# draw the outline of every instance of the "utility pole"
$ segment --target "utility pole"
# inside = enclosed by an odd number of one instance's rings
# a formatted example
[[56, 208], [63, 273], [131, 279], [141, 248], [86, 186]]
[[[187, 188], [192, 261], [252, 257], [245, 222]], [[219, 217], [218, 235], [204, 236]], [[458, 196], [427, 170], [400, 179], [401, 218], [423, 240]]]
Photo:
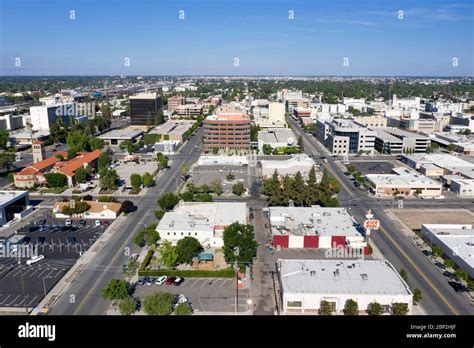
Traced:
[[240, 251], [238, 247], [235, 247], [234, 250], [235, 262], [234, 269], [235, 267], [236, 277], [236, 288], [235, 305], [235, 315], [239, 314], [238, 313], [238, 269], [238, 258]]

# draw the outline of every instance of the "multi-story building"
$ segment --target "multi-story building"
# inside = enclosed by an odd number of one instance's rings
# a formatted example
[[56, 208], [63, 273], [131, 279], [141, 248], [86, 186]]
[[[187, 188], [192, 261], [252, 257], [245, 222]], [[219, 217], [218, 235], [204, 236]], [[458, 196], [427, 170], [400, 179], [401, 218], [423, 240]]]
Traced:
[[185, 105], [180, 105], [175, 108], [175, 112], [177, 117], [194, 118], [198, 117], [198, 116], [202, 115], [204, 106], [201, 104], [187, 104]]
[[23, 127], [23, 116], [25, 115], [19, 115], [7, 114], [5, 115], [0, 115], [0, 130], [3, 129], [10, 131], [14, 131], [15, 130]]
[[168, 103], [168, 111], [170, 112], [174, 112], [177, 107], [185, 104], [185, 97], [181, 96], [182, 95], [178, 95], [170, 97], [169, 97], [167, 101]]
[[347, 299], [357, 302], [360, 314], [366, 314], [372, 303], [376, 302], [383, 306], [384, 314], [391, 314], [394, 304], [399, 303], [405, 304], [408, 312], [407, 314], [411, 314], [412, 308], [412, 294], [408, 286], [395, 269], [388, 261], [372, 260], [337, 260], [279, 259], [277, 263], [280, 292], [281, 313], [293, 315], [298, 314], [318, 314], [322, 301], [328, 302], [334, 314], [343, 315]]
[[255, 123], [257, 124], [262, 128], [269, 128], [286, 127], [285, 110], [285, 106], [283, 103], [271, 102], [268, 105], [268, 109], [263, 106], [257, 106], [253, 108], [253, 114], [255, 119]]
[[[402, 130], [397, 128], [386, 127], [384, 128], [378, 128], [373, 130], [376, 132], [376, 138], [375, 143], [377, 151], [383, 153], [398, 154], [407, 152], [407, 151], [415, 153], [425, 153], [431, 143], [431, 138], [421, 135]], [[395, 138], [399, 139], [398, 143], [394, 138]]]
[[180, 143], [184, 143], [186, 136], [186, 132], [193, 126], [194, 122], [185, 120], [170, 120], [165, 123], [154, 128], [148, 134], [156, 134], [161, 136], [160, 139], [162, 141], [176, 141]]
[[368, 174], [365, 176], [372, 188], [371, 190], [377, 197], [387, 197], [400, 195], [409, 196], [417, 195], [421, 197], [434, 197], [442, 195], [442, 184], [427, 177], [404, 167], [392, 168], [393, 174]]
[[220, 149], [237, 149], [246, 150], [250, 149], [250, 136], [251, 120], [246, 114], [240, 113], [227, 113], [221, 112], [216, 115], [209, 116], [203, 121], [204, 125], [204, 151], [210, 151], [215, 148]]
[[357, 124], [351, 120], [345, 119], [335, 119], [331, 120], [326, 118], [317, 120], [317, 130], [316, 132], [319, 140], [328, 148], [331, 153], [338, 155], [344, 155], [362, 153], [373, 153], [374, 149], [376, 132], [367, 128]]
[[134, 96], [129, 96], [130, 106], [130, 119], [131, 125], [142, 126], [146, 126], [152, 124], [156, 124], [157, 116], [158, 112], [162, 106], [162, 102], [161, 97], [156, 93], [145, 93]]
[[20, 214], [28, 208], [29, 204], [29, 195], [27, 191], [0, 191], [0, 227], [14, 219], [16, 214]]
[[474, 133], [474, 114], [470, 113], [456, 113], [451, 116], [450, 124], [455, 125], [463, 126], [467, 128], [472, 132]]
[[70, 104], [58, 104], [50, 105], [34, 106], [30, 107], [30, 112], [32, 128], [34, 130], [49, 130], [52, 124], [56, 121], [58, 117], [68, 113], [62, 111], [74, 110], [72, 116], [77, 116], [74, 108], [74, 104]]
[[387, 120], [388, 119], [383, 116], [357, 116], [353, 118], [353, 119], [356, 124], [370, 128], [374, 128], [387, 127]]

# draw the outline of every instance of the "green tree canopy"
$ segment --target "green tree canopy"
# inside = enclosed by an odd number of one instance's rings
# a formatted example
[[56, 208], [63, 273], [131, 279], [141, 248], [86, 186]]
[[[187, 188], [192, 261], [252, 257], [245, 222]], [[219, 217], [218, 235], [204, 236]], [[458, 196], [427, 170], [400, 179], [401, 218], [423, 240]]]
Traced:
[[190, 264], [192, 263], [192, 259], [197, 256], [202, 249], [202, 247], [198, 240], [193, 237], [187, 236], [177, 242], [176, 249], [177, 255], [178, 253], [178, 258], [177, 262], [181, 264], [186, 264], [184, 263]]
[[[251, 262], [256, 255], [257, 243], [254, 239], [254, 230], [252, 225], [247, 225], [236, 222], [225, 228], [223, 235], [224, 246], [223, 249], [226, 262], [233, 262], [236, 260], [240, 262]], [[238, 255], [234, 254], [238, 248]]]
[[163, 293], [159, 292], [148, 296], [143, 300], [143, 306], [144, 312], [148, 315], [170, 315], [173, 310], [173, 304], [175, 295], [168, 293]]
[[101, 289], [101, 293], [102, 297], [106, 300], [122, 300], [128, 298], [130, 290], [128, 284], [125, 280], [119, 279], [112, 279], [107, 285], [107, 286]]
[[166, 240], [162, 242], [162, 244], [158, 251], [160, 258], [164, 265], [170, 268], [171, 268], [175, 267], [178, 261], [178, 254], [176, 250], [176, 247], [172, 246], [170, 241]]
[[166, 211], [169, 211], [173, 209], [175, 205], [179, 202], [179, 197], [174, 194], [170, 192], [164, 194], [159, 198], [158, 203], [161, 208]]
[[46, 178], [47, 182], [50, 187], [63, 187], [67, 185], [68, 181], [67, 182], [67, 178], [64, 174], [58, 173], [48, 173], [43, 176]]

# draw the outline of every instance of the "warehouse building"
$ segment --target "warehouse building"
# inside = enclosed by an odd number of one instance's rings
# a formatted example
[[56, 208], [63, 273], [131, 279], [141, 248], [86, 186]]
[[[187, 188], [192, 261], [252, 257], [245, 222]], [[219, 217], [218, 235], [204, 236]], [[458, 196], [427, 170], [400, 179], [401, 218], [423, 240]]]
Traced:
[[412, 294], [408, 286], [389, 262], [380, 260], [317, 260], [279, 259], [277, 263], [278, 271], [278, 278], [280, 285], [280, 306], [282, 314], [306, 314], [313, 315], [318, 314], [322, 301], [329, 302], [334, 314], [343, 314], [346, 302], [351, 299], [357, 302], [360, 314], [366, 314], [371, 303], [376, 302], [382, 305], [385, 314], [390, 314], [395, 303], [407, 304], [408, 314], [412, 312]]
[[111, 146], [119, 146], [122, 142], [126, 141], [130, 141], [134, 143], [138, 140], [140, 140], [143, 133], [141, 130], [131, 129], [132, 128], [118, 129], [112, 130], [103, 134], [98, 137], [104, 140], [105, 144]]
[[278, 248], [318, 248], [325, 249], [342, 247], [360, 250], [364, 254], [368, 253], [367, 244], [365, 238], [362, 234], [363, 230], [345, 208], [328, 208], [317, 206], [310, 207], [268, 207], [273, 245]]
[[322, 174], [317, 165], [315, 161], [310, 157], [305, 154], [295, 154], [297, 155], [292, 155], [292, 157], [288, 159], [278, 160], [263, 160], [259, 161], [259, 165], [261, 168], [262, 177], [265, 178], [271, 177], [276, 169], [279, 175], [283, 177], [287, 175], [292, 176], [299, 172], [301, 173], [304, 178], [307, 178], [309, 172], [314, 166], [316, 170], [316, 175], [318, 183], [322, 179]]
[[472, 225], [454, 224], [422, 224], [421, 233], [432, 243], [442, 249], [445, 255], [451, 259], [457, 265], [468, 273], [471, 278], [474, 278], [474, 258], [473, 254], [474, 246], [474, 230]]

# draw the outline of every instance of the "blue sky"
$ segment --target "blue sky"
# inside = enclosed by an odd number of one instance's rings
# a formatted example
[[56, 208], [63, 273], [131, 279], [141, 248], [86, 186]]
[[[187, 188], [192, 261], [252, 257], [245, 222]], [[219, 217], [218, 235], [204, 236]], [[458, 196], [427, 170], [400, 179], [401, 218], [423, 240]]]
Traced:
[[[146, 74], [151, 75], [174, 74], [351, 75], [474, 76], [474, 2], [470, 0], [449, 1], [401, 0], [350, 1], [342, 0], [239, 0], [0, 0], [0, 75], [127, 75]], [[76, 20], [69, 19], [70, 10], [75, 11]], [[20, 58], [21, 67], [15, 67], [15, 58]], [[178, 18], [180, 10], [184, 11], [185, 19]], [[289, 11], [294, 11], [294, 19], [289, 19]], [[238, 58], [240, 66], [234, 66], [234, 58]], [[403, 19], [398, 19], [399, 10], [403, 11]], [[123, 66], [128, 56], [130, 67]], [[344, 58], [348, 58], [348, 66], [343, 66]], [[454, 57], [459, 64], [453, 68]]]

